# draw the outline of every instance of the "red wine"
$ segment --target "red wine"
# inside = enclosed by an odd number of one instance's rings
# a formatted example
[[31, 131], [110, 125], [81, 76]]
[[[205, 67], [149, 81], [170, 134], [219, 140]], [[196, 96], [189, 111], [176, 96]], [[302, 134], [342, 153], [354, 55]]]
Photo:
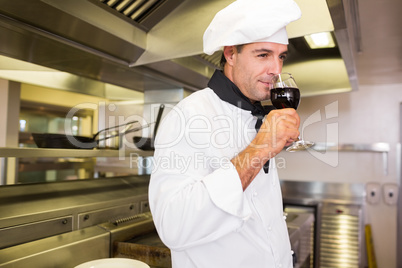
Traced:
[[300, 92], [298, 88], [294, 88], [288, 87], [290, 88], [275, 88], [271, 90], [271, 101], [274, 107], [278, 109], [287, 108], [292, 108], [297, 109], [298, 106], [300, 101]]

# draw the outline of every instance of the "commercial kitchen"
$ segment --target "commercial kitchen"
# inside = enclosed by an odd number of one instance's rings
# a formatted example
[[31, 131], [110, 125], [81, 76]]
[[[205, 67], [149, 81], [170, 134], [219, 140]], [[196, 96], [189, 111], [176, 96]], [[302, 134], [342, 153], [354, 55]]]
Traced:
[[[170, 267], [170, 251], [161, 241], [156, 233], [148, 203], [148, 185], [153, 166], [153, 142], [160, 122], [181, 100], [206, 86], [215, 69], [219, 67], [220, 53], [202, 54], [202, 35], [216, 12], [234, 1], [227, 0], [0, 0], [0, 267], [74, 267], [93, 260], [109, 258], [139, 260], [153, 267]], [[402, 171], [402, 16], [402, 0], [296, 0], [302, 12], [302, 18], [288, 26], [289, 54], [282, 70], [294, 74], [301, 92], [301, 102], [298, 111], [301, 119], [300, 130], [305, 138], [316, 143], [308, 150], [291, 153], [284, 151], [276, 157], [288, 230], [294, 255], [294, 267], [402, 267], [402, 203], [400, 186]], [[72, 141], [51, 147], [58, 134], [87, 137], [87, 141], [71, 147]], [[331, 39], [316, 47], [309, 41], [322, 34]]]

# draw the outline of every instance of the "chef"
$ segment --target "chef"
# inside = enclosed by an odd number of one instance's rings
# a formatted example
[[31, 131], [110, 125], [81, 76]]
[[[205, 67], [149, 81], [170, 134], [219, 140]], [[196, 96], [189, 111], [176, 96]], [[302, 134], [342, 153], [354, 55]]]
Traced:
[[155, 164], [149, 187], [150, 206], [156, 228], [161, 239], [171, 251], [172, 267], [183, 268], [200, 267], [207, 268], [292, 267], [292, 256], [286, 224], [283, 214], [281, 191], [274, 157], [297, 138], [300, 119], [294, 109], [273, 110], [269, 107], [263, 107], [260, 102], [270, 98], [271, 76], [281, 72], [283, 63], [286, 58], [288, 39], [285, 25], [300, 18], [301, 11], [293, 0], [237, 0], [216, 14], [204, 34], [204, 52], [210, 55], [222, 49], [222, 70], [216, 70], [205, 89], [198, 91], [181, 101], [164, 119], [156, 138]]

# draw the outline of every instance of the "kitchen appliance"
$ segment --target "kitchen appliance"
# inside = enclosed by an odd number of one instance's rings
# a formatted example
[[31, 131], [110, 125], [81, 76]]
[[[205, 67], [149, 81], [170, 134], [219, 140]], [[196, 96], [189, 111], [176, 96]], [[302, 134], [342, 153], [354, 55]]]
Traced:
[[286, 221], [290, 239], [291, 244], [291, 248], [293, 252], [293, 268], [310, 267], [311, 262], [310, 257], [311, 259], [313, 255], [314, 223], [315, 219], [313, 213], [288, 212], [290, 213], [286, 213]]
[[364, 210], [365, 188], [364, 184], [356, 183], [340, 183], [318, 182], [290, 181], [281, 181], [282, 192], [285, 212], [310, 213], [314, 215], [315, 219], [312, 232], [313, 236], [312, 254], [310, 257], [310, 263], [308, 267], [351, 267], [362, 268], [367, 266], [364, 238], [364, 225], [363, 218]]
[[112, 257], [116, 241], [126, 241], [135, 237], [146, 234], [155, 230], [149, 209], [147, 196], [149, 176], [127, 176], [104, 179], [94, 179], [25, 185], [13, 185], [0, 187], [0, 261], [0, 267], [66, 267], [70, 268], [88, 261]]

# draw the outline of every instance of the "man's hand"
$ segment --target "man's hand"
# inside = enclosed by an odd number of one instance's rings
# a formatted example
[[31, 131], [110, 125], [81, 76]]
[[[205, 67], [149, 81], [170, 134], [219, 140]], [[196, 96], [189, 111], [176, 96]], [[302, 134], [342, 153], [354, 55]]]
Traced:
[[290, 108], [288, 109], [280, 109], [271, 111], [266, 117], [260, 129], [255, 138], [250, 145], [263, 150], [267, 153], [273, 157], [277, 154], [281, 152], [284, 147], [289, 145], [297, 139], [299, 135], [299, 131], [300, 119], [298, 115], [295, 110]]
[[271, 111], [265, 118], [263, 123], [259, 131], [254, 139], [248, 147], [231, 160], [236, 168], [242, 182], [243, 190], [245, 190], [261, 169], [266, 161], [280, 153], [284, 147], [289, 145], [299, 137], [299, 131], [300, 119], [295, 110], [290, 108], [288, 109], [280, 109]]

